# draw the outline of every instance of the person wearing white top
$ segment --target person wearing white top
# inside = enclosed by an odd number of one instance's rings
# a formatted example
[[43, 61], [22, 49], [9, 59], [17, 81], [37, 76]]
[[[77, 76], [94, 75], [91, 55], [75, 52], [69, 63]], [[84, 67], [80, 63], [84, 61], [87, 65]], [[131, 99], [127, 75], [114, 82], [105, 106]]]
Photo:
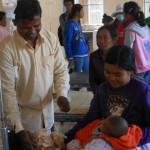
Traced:
[[63, 53], [58, 41], [54, 34], [50, 33], [46, 31], [41, 31], [41, 8], [38, 0], [21, 0], [23, 1], [18, 1], [17, 6], [14, 12], [16, 16], [14, 23], [17, 29], [12, 36], [8, 36], [3, 42], [0, 46], [0, 64], [4, 107], [8, 125], [12, 128], [15, 127], [15, 131], [18, 138], [23, 147], [28, 150], [32, 150], [38, 145], [35, 141], [32, 133], [44, 127], [51, 131], [54, 124], [54, 113], [52, 96], [53, 88], [53, 84], [57, 95], [57, 103], [61, 111], [68, 112], [70, 109], [70, 107], [67, 96], [69, 89], [69, 76], [67, 66], [68, 64], [64, 57]]

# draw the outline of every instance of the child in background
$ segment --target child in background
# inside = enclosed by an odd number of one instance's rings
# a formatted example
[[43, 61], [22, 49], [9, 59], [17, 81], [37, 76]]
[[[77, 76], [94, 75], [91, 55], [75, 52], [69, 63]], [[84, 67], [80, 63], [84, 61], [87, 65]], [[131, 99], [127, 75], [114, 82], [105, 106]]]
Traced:
[[69, 19], [66, 25], [65, 32], [65, 40], [64, 45], [67, 58], [69, 62], [69, 66], [74, 66], [74, 71], [77, 72], [88, 72], [89, 70], [89, 59], [88, 55], [89, 49], [88, 47], [90, 43], [90, 41], [86, 38], [85, 37], [82, 32], [81, 26], [79, 23], [80, 18], [83, 18], [84, 14], [83, 10], [83, 6], [79, 4], [74, 4], [71, 10], [70, 19], [70, 21]]

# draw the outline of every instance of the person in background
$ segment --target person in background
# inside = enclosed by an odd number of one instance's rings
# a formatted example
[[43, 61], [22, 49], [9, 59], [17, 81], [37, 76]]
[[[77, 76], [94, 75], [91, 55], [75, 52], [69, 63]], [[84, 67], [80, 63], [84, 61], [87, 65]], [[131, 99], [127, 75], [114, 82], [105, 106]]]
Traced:
[[88, 45], [90, 43], [89, 41], [83, 34], [81, 26], [78, 22], [81, 19], [79, 18], [83, 18], [84, 15], [83, 10], [83, 6], [79, 4], [74, 4], [71, 10], [70, 18], [72, 18], [67, 22], [65, 30], [65, 43], [64, 45], [67, 58], [69, 62], [69, 66], [74, 66], [74, 71], [77, 72], [88, 72], [89, 70], [89, 59], [88, 54], [89, 50]]
[[96, 39], [97, 37], [97, 40], [98, 50], [95, 51], [90, 54], [89, 71], [89, 80], [90, 86], [93, 92], [94, 93], [95, 93], [99, 85], [105, 81], [106, 80], [104, 74], [104, 61], [107, 53], [110, 47], [111, 47], [117, 43], [117, 33], [116, 28], [115, 28], [111, 25], [106, 25], [108, 26], [103, 26], [98, 29]]
[[112, 12], [112, 17], [116, 17], [116, 18], [113, 25], [116, 27], [118, 35], [118, 40], [117, 44], [124, 44], [124, 37], [123, 33], [124, 29], [124, 20], [123, 9], [123, 5], [121, 4], [119, 5], [117, 5], [116, 10], [113, 14]]
[[0, 11], [0, 43], [7, 35], [8, 37], [8, 32], [6, 28], [7, 21], [6, 20], [6, 13], [2, 11]]
[[[14, 12], [15, 16], [14, 25], [16, 26], [16, 30], [12, 36], [8, 36], [3, 42], [0, 46], [0, 66], [3, 98], [5, 115], [7, 119], [7, 123], [10, 129], [15, 129], [17, 139], [17, 143], [20, 142], [23, 148], [19, 148], [19, 150], [24, 149], [29, 150], [33, 150], [37, 145], [35, 138], [32, 133], [42, 128], [46, 128], [50, 132], [54, 131], [54, 114], [52, 92], [53, 94], [53, 84], [57, 95], [57, 103], [61, 111], [66, 112], [70, 110], [69, 102], [67, 97], [69, 88], [69, 77], [67, 65], [68, 65], [67, 60], [65, 60], [62, 50], [55, 35], [51, 33], [41, 29], [41, 19], [42, 11], [38, 0], [21, 0], [17, 2], [17, 6]], [[16, 146], [19, 144], [14, 145]]]
[[146, 83], [150, 84], [150, 44], [150, 30], [148, 26], [146, 25], [145, 20], [144, 14], [140, 9], [140, 8], [136, 2], [130, 1], [131, 2], [126, 2], [124, 5], [124, 11], [126, 26], [124, 33], [125, 39], [124, 43], [132, 48], [133, 48], [135, 57], [136, 72], [139, 77], [143, 78]]
[[109, 16], [106, 14], [103, 15], [102, 23], [105, 25], [110, 25], [114, 23], [114, 19], [110, 16]]
[[75, 138], [75, 134], [82, 128], [83, 128], [88, 124], [93, 121], [97, 119], [104, 119], [110, 115], [114, 115], [123, 117], [128, 123], [129, 125], [134, 124], [138, 126], [142, 129], [142, 138], [139, 143], [138, 146], [143, 148], [147, 146], [146, 150], [150, 149], [149, 143], [150, 145], [150, 90], [150, 86], [136, 78], [132, 76], [132, 72], [135, 68], [134, 54], [133, 49], [127, 46], [123, 45], [116, 45], [111, 47], [108, 52], [105, 59], [104, 73], [107, 80], [101, 84], [98, 89], [91, 102], [90, 107], [87, 113], [80, 122], [79, 122], [71, 129], [65, 134], [68, 137], [65, 141], [66, 144]]
[[67, 20], [68, 21], [70, 13], [71, 13], [71, 9], [74, 4], [74, 0], [64, 0], [64, 6], [66, 10], [63, 14], [60, 15], [59, 19], [60, 25], [58, 29], [58, 35], [61, 46], [64, 46], [64, 32], [66, 24]]

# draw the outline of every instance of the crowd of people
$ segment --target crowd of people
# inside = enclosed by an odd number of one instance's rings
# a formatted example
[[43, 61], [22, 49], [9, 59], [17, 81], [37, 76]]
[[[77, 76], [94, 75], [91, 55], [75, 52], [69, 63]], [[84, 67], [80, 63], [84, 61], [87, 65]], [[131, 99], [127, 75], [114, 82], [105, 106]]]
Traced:
[[[144, 14], [139, 6], [136, 2], [130, 1], [117, 6], [111, 17], [104, 13], [102, 22], [105, 24], [98, 29], [96, 38], [98, 49], [90, 54], [89, 53], [91, 41], [83, 35], [80, 19], [84, 18], [83, 7], [81, 4], [74, 4], [72, 0], [64, 0], [64, 5], [66, 8], [66, 12], [60, 15], [59, 39], [60, 43], [57, 38], [53, 33], [41, 29], [41, 22], [42, 12], [40, 4], [38, 0], [19, 0], [15, 12], [15, 20], [12, 21], [16, 27], [13, 35], [9, 36], [6, 27], [6, 14], [0, 11], [0, 64], [1, 82], [3, 97], [4, 109], [8, 127], [12, 130], [9, 135], [9, 145], [11, 150], [35, 150], [38, 146], [33, 133], [43, 128], [47, 129], [48, 133], [55, 131], [54, 119], [53, 94], [54, 88], [57, 95], [57, 103], [61, 111], [66, 112], [70, 111], [70, 104], [68, 98], [68, 94], [70, 90], [69, 81], [69, 75], [68, 68], [72, 68], [76, 72], [85, 72], [89, 73], [89, 83], [94, 96], [87, 112], [83, 118], [71, 129], [65, 135], [61, 149], [76, 150], [76, 149], [85, 150], [97, 150], [102, 149], [113, 150], [129, 150], [133, 149], [150, 150], [150, 55], [150, 29], [144, 16]], [[64, 47], [66, 54], [65, 58], [60, 44]]]
[[[105, 147], [105, 149], [113, 149], [117, 150], [122, 149], [135, 149], [141, 147], [144, 149], [150, 142], [150, 131], [149, 127], [150, 123], [148, 120], [148, 114], [150, 111], [149, 103], [150, 99], [150, 93], [149, 89], [150, 79], [149, 69], [150, 59], [150, 53], [149, 49], [150, 35], [149, 37], [150, 30], [147, 23], [143, 13], [140, 8], [136, 2], [131, 1], [120, 5], [116, 6], [116, 10], [112, 13], [112, 17], [105, 14], [103, 16], [102, 23], [105, 25], [98, 29], [96, 38], [98, 47], [98, 50], [92, 52], [89, 56], [89, 82], [94, 95], [88, 112], [82, 120], [66, 133], [67, 138], [65, 141], [67, 145], [67, 149], [73, 150], [78, 149], [89, 149], [93, 150], [100, 149], [104, 149], [101, 147]], [[129, 140], [133, 140], [137, 139], [134, 146], [129, 144], [128, 145], [129, 138], [126, 142], [121, 140], [117, 143], [125, 142], [126, 145], [122, 144], [116, 146], [113, 142], [117, 139], [110, 142], [111, 135], [110, 135], [102, 140], [95, 138], [93, 138], [90, 142], [88, 138], [86, 142], [87, 145], [83, 147], [83, 141], [85, 140], [86, 130], [89, 134], [89, 123], [92, 127], [92, 123], [98, 119], [102, 120], [111, 116], [115, 115], [123, 117], [128, 123], [130, 128], [133, 124], [141, 128], [142, 130], [142, 136], [139, 131], [138, 134], [132, 132], [133, 138]], [[76, 43], [78, 50], [72, 46], [76, 39], [76, 35], [73, 35], [71, 44], [69, 43], [72, 48], [72, 53], [78, 52], [79, 49], [84, 51], [84, 48], [80, 48]], [[69, 44], [68, 43], [68, 36], [64, 31], [64, 38], [66, 35], [66, 42], [64, 45], [66, 51], [67, 53], [69, 49], [65, 45]], [[74, 20], [71, 17], [70, 20], [66, 22], [66, 31], [69, 28], [68, 23]], [[80, 25], [77, 21], [80, 21], [80, 16], [76, 21], [77, 24]], [[83, 72], [85, 71], [81, 68], [83, 70], [73, 70], [76, 71]], [[71, 7], [76, 8], [74, 7], [80, 4], [75, 4]], [[73, 60], [77, 58], [73, 55]], [[103, 136], [103, 132], [98, 135]], [[87, 45], [85, 36], [85, 45]], [[142, 109], [147, 111], [139, 111]], [[144, 103], [143, 107], [140, 105]], [[70, 31], [70, 37], [71, 35], [71, 29]], [[73, 34], [75, 32], [72, 30]], [[90, 137], [90, 135], [86, 137]], [[109, 142], [111, 146], [108, 144]]]
[[[116, 9], [112, 14], [112, 16], [109, 16], [106, 14], [103, 15], [102, 24], [103, 22], [104, 26], [108, 25], [113, 26], [117, 33], [117, 43], [115, 44], [124, 44], [134, 49], [135, 61], [136, 66], [135, 71], [134, 73], [141, 78], [147, 83], [150, 84], [149, 61], [149, 51], [148, 53], [149, 46], [149, 42], [146, 42], [149, 37], [149, 28], [146, 20], [149, 20], [144, 18], [144, 14], [141, 10], [137, 3], [131, 2], [130, 3], [126, 2], [128, 3], [118, 5], [117, 4]], [[65, 22], [60, 21], [60, 25], [63, 26], [62, 29], [63, 38], [64, 42], [64, 46], [67, 58], [69, 62], [69, 66], [73, 67], [75, 72], [89, 72], [89, 74], [91, 74], [89, 70], [92, 70], [90, 62], [93, 61], [88, 59], [89, 55], [88, 56], [89, 50], [90, 40], [89, 40], [83, 35], [81, 26], [80, 21], [80, 19], [84, 17], [83, 11], [83, 7], [79, 4], [74, 4], [72, 0], [65, 0], [64, 3], [65, 6], [67, 11], [59, 17], [62, 18], [62, 15], [67, 14], [67, 18]], [[97, 79], [98, 84], [99, 86], [99, 80], [101, 79]], [[93, 53], [89, 56], [92, 57]], [[71, 6], [69, 8], [69, 10], [67, 6]], [[99, 77], [103, 79], [103, 76]], [[64, 25], [65, 23], [65, 27], [64, 29]], [[115, 19], [112, 18], [115, 17]]]

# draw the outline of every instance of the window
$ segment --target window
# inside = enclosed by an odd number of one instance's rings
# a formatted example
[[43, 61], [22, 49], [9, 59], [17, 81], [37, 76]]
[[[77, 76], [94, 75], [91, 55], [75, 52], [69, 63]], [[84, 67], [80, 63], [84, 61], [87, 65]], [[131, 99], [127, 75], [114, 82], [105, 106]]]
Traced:
[[146, 18], [150, 16], [150, 0], [144, 0], [144, 10], [145, 16]]
[[84, 14], [85, 14], [83, 19], [82, 20], [82, 24], [98, 25], [102, 24], [103, 8], [103, 0], [75, 0], [75, 3], [79, 3], [83, 5], [84, 9]]

